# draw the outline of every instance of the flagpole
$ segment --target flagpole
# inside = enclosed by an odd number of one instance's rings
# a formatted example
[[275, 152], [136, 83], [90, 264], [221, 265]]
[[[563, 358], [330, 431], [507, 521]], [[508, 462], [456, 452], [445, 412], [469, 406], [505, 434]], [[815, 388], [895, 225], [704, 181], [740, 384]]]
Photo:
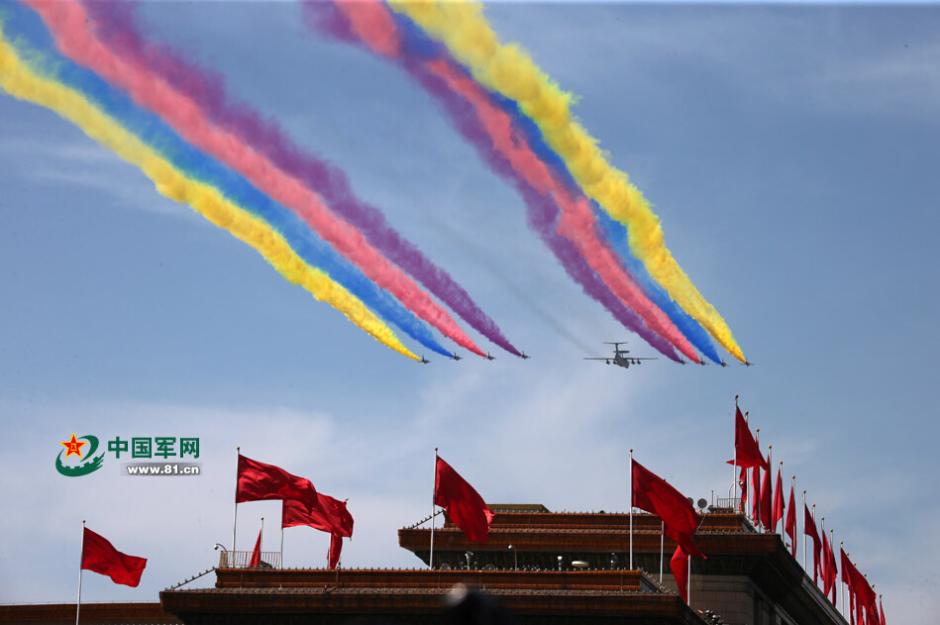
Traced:
[[434, 491], [436, 487], [437, 464], [438, 456], [438, 448], [435, 448], [435, 462], [434, 466], [435, 484], [435, 488], [432, 488], [432, 511], [431, 520], [432, 524], [431, 527], [430, 546], [429, 565], [429, 569], [433, 570], [434, 544], [435, 522], [435, 502]]
[[[825, 563], [824, 566], [828, 566], [827, 558], [827, 554], [820, 552], [820, 559]], [[825, 517], [821, 517], [821, 522], [820, 527], [822, 531], [823, 537], [825, 533]], [[823, 587], [825, 586], [825, 579], [822, 579]]]
[[660, 585], [662, 585], [663, 579], [663, 571], [664, 549], [664, 521], [661, 521], [661, 529], [660, 552], [659, 579]]
[[[749, 501], [749, 499], [754, 496], [753, 488], [750, 488], [743, 504], [745, 517], [750, 519]], [[749, 471], [745, 470], [745, 482], [751, 479], [753, 468]], [[744, 416], [745, 421], [748, 426], [748, 432], [750, 432], [749, 425], [749, 411], [745, 411]], [[759, 440], [759, 429], [758, 431], [758, 442]]]
[[[818, 564], [816, 558], [816, 554], [815, 541], [814, 544], [814, 570], [813, 575], [814, 579], [814, 583], [817, 576], [818, 570]], [[813, 504], [811, 514], [815, 526], [815, 512], [816, 504]], [[818, 529], [817, 532], [818, 535]]]
[[[831, 551], [833, 547], [832, 547], [834, 539], [834, 533], [832, 529], [830, 529], [830, 540], [829, 542], [830, 548]], [[836, 579], [834, 580], [833, 587], [833, 592], [838, 593], [838, 574]], [[833, 602], [834, 607], [838, 607], [838, 598]], [[829, 572], [832, 574], [832, 571]], [[833, 557], [834, 560], [834, 554]]]
[[[807, 569], [807, 541], [805, 536], [806, 528], [804, 518], [804, 522], [803, 557], [803, 563], [804, 573]], [[805, 488], [802, 492], [802, 501], [804, 508], [804, 517], [806, 512], [806, 491]]]
[[693, 557], [690, 553], [687, 556], [687, 591], [688, 605], [691, 610], [692, 604], [692, 585], [691, 566]]
[[[845, 613], [846, 594], [844, 581], [840, 581], [842, 601], [842, 610], [843, 616]], [[840, 540], [840, 560], [841, 558], [841, 553], [844, 553], [844, 542]], [[840, 579], [845, 576], [844, 575], [840, 575]]]
[[[238, 493], [238, 459], [240, 456], [240, 445], [235, 448], [237, 453], [236, 464], [236, 476], [235, 499], [233, 525], [232, 559], [235, 559], [237, 528], [237, 507], [238, 503], [237, 499]], [[226, 562], [229, 567], [233, 566], [234, 561], [232, 562]]]
[[[737, 498], [737, 447], [736, 443], [737, 439], [737, 423], [738, 401], [739, 397], [736, 393], [735, 398], [735, 414], [733, 418], [734, 423], [733, 432], [733, 456], [732, 487], [732, 502], [735, 502]], [[732, 503], [736, 508], [739, 504]]]
[[[753, 522], [756, 528], [761, 528], [760, 517], [761, 481], [759, 477], [760, 465], [758, 465], [758, 477], [756, 484], [752, 484], [752, 495], [757, 502], [757, 518], [752, 519]], [[760, 428], [756, 428], [756, 439], [759, 452], [759, 445], [760, 439], [759, 440]], [[762, 453], [761, 451], [761, 460], [763, 460]], [[752, 478], [754, 474], [752, 468]]]
[[[768, 477], [768, 482], [770, 489], [770, 494], [773, 495], [773, 490], [774, 484], [772, 472], [772, 444], [768, 444], [768, 470], [770, 471], [770, 475]], [[764, 532], [767, 533], [767, 528], [764, 526]], [[763, 501], [763, 490], [761, 493], [761, 498]], [[771, 496], [771, 507], [773, 502]], [[772, 520], [772, 511], [771, 513], [771, 522]]]
[[[282, 520], [282, 524], [280, 532], [280, 568], [284, 568], [283, 555], [284, 538], [284, 534], [283, 519]], [[282, 511], [283, 509], [283, 503], [282, 505]]]
[[633, 473], [632, 469], [633, 465], [633, 451], [632, 447], [629, 451], [630, 467], [629, 465], [630, 481], [630, 492], [629, 525], [629, 569], [633, 571], [633, 488]]
[[79, 625], [82, 582], [82, 562], [84, 554], [85, 520], [82, 520], [82, 529], [81, 550], [78, 583], [75, 624]]

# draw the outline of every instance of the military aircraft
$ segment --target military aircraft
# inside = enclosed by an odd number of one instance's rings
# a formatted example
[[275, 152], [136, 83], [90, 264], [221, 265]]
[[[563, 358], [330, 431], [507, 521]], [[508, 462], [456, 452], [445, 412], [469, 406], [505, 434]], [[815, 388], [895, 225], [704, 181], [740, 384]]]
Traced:
[[629, 350], [623, 349], [619, 346], [627, 344], [624, 342], [606, 342], [606, 344], [615, 346], [613, 356], [607, 357], [588, 357], [584, 360], [596, 360], [603, 361], [608, 365], [613, 364], [624, 368], [628, 368], [632, 365], [640, 365], [645, 360], [654, 360], [657, 358], [647, 357], [639, 357], [631, 356]]
[[422, 356], [420, 362], [422, 364], [428, 364], [431, 362], [428, 360], [423, 356]]

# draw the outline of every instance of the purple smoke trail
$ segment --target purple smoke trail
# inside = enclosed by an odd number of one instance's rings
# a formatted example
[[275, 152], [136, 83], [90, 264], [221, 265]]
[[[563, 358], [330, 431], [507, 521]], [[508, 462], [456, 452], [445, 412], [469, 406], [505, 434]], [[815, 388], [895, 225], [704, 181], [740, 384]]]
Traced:
[[[480, 124], [472, 105], [450, 89], [438, 78], [423, 70], [419, 62], [405, 56], [396, 58], [396, 62], [442, 104], [459, 132], [474, 146], [495, 172], [513, 183], [521, 193], [528, 208], [527, 217], [530, 225], [556, 256], [569, 276], [580, 284], [585, 293], [600, 303], [623, 325], [638, 334], [665, 356], [677, 362], [682, 362], [669, 342], [648, 328], [645, 322], [622, 302], [590, 267], [570, 240], [557, 234], [555, 230], [560, 210], [552, 198], [537, 191], [518, 175], [504, 157], [497, 153]], [[340, 40], [360, 44], [358, 37], [352, 32], [346, 19], [338, 13], [331, 3], [315, 2], [305, 4], [306, 14], [314, 27]]]
[[136, 27], [134, 8], [128, 3], [106, 3], [86, 0], [82, 3], [95, 22], [94, 27], [99, 36], [120, 54], [132, 57], [173, 86], [185, 92], [208, 113], [211, 118], [266, 156], [280, 168], [300, 180], [313, 191], [322, 196], [330, 208], [360, 230], [371, 244], [422, 284], [472, 327], [505, 350], [517, 356], [522, 354], [505, 337], [495, 322], [481, 310], [466, 291], [445, 271], [429, 260], [424, 254], [392, 228], [380, 210], [356, 197], [344, 173], [334, 165], [300, 150], [274, 121], [262, 119], [258, 113], [246, 105], [229, 100], [221, 77], [182, 60], [168, 47], [144, 40]]

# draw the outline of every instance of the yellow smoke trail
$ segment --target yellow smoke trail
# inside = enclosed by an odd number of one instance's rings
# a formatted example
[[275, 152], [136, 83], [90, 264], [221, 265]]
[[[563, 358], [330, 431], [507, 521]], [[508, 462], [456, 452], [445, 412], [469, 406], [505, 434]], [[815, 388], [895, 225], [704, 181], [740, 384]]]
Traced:
[[393, 9], [409, 17], [430, 35], [445, 44], [457, 60], [467, 66], [482, 85], [518, 102], [521, 110], [538, 125], [546, 141], [564, 160], [574, 178], [585, 193], [597, 201], [611, 216], [627, 226], [631, 250], [645, 265], [650, 274], [678, 304], [700, 323], [738, 360], [746, 362], [744, 355], [723, 318], [699, 292], [665, 246], [660, 222], [641, 192], [630, 182], [628, 176], [608, 163], [596, 140], [573, 118], [570, 108], [572, 97], [553, 82], [518, 45], [502, 45], [483, 15], [482, 6], [476, 2], [448, 1], [388, 0]]
[[224, 229], [259, 252], [285, 279], [306, 289], [315, 299], [326, 302], [341, 312], [354, 324], [391, 349], [414, 360], [421, 360], [404, 346], [392, 330], [357, 298], [319, 269], [307, 265], [292, 249], [282, 236], [255, 217], [223, 198], [217, 190], [187, 177], [99, 110], [82, 96], [61, 84], [35, 74], [20, 58], [0, 32], [0, 86], [13, 96], [47, 108], [75, 124], [91, 137], [143, 171], [162, 195], [190, 206], [213, 224]]

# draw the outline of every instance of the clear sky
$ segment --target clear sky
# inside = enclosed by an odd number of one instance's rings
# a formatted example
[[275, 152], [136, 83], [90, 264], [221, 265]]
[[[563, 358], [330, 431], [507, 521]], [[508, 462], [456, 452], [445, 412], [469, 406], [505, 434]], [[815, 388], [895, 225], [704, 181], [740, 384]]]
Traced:
[[[672, 253], [726, 318], [755, 367], [683, 367], [660, 360], [629, 371], [580, 359], [604, 349], [601, 341], [634, 339], [571, 282], [530, 230], [520, 196], [485, 167], [426, 94], [392, 65], [306, 30], [297, 5], [249, 3], [150, 3], [141, 8], [147, 33], [225, 75], [230, 91], [283, 124], [297, 142], [343, 167], [360, 195], [382, 207], [391, 222], [459, 280], [531, 359], [464, 360], [419, 366], [385, 349], [275, 273], [255, 253], [181, 206], [159, 197], [144, 177], [47, 111], [0, 96], [0, 493], [0, 602], [73, 601], [82, 518], [125, 551], [151, 558], [140, 589], [128, 589], [93, 574], [85, 575], [86, 600], [153, 600], [158, 590], [214, 564], [213, 542], [231, 543], [235, 449], [312, 478], [322, 492], [348, 499], [357, 532], [342, 554], [345, 566], [418, 566], [418, 559], [397, 547], [396, 529], [429, 514], [434, 446], [491, 501], [540, 502], [555, 510], [625, 510], [627, 450], [696, 499], [727, 491], [735, 393], [784, 466], [884, 597], [889, 620], [925, 625], [939, 608], [940, 506], [937, 486], [937, 249], [940, 141], [940, 10], [936, 7], [496, 5], [486, 11], [501, 37], [520, 42], [561, 86], [579, 95], [576, 114], [657, 207]], [[114, 461], [84, 479], [64, 479], [52, 467], [60, 444], [73, 432], [100, 436], [199, 436], [205, 475], [195, 478], [122, 478]], [[284, 557], [291, 566], [322, 565], [329, 537], [300, 528], [287, 531]], [[277, 547], [278, 503], [251, 503], [239, 507], [239, 547], [249, 549], [262, 515], [270, 519], [265, 544]], [[652, 348], [633, 340], [635, 354], [652, 355]]]

